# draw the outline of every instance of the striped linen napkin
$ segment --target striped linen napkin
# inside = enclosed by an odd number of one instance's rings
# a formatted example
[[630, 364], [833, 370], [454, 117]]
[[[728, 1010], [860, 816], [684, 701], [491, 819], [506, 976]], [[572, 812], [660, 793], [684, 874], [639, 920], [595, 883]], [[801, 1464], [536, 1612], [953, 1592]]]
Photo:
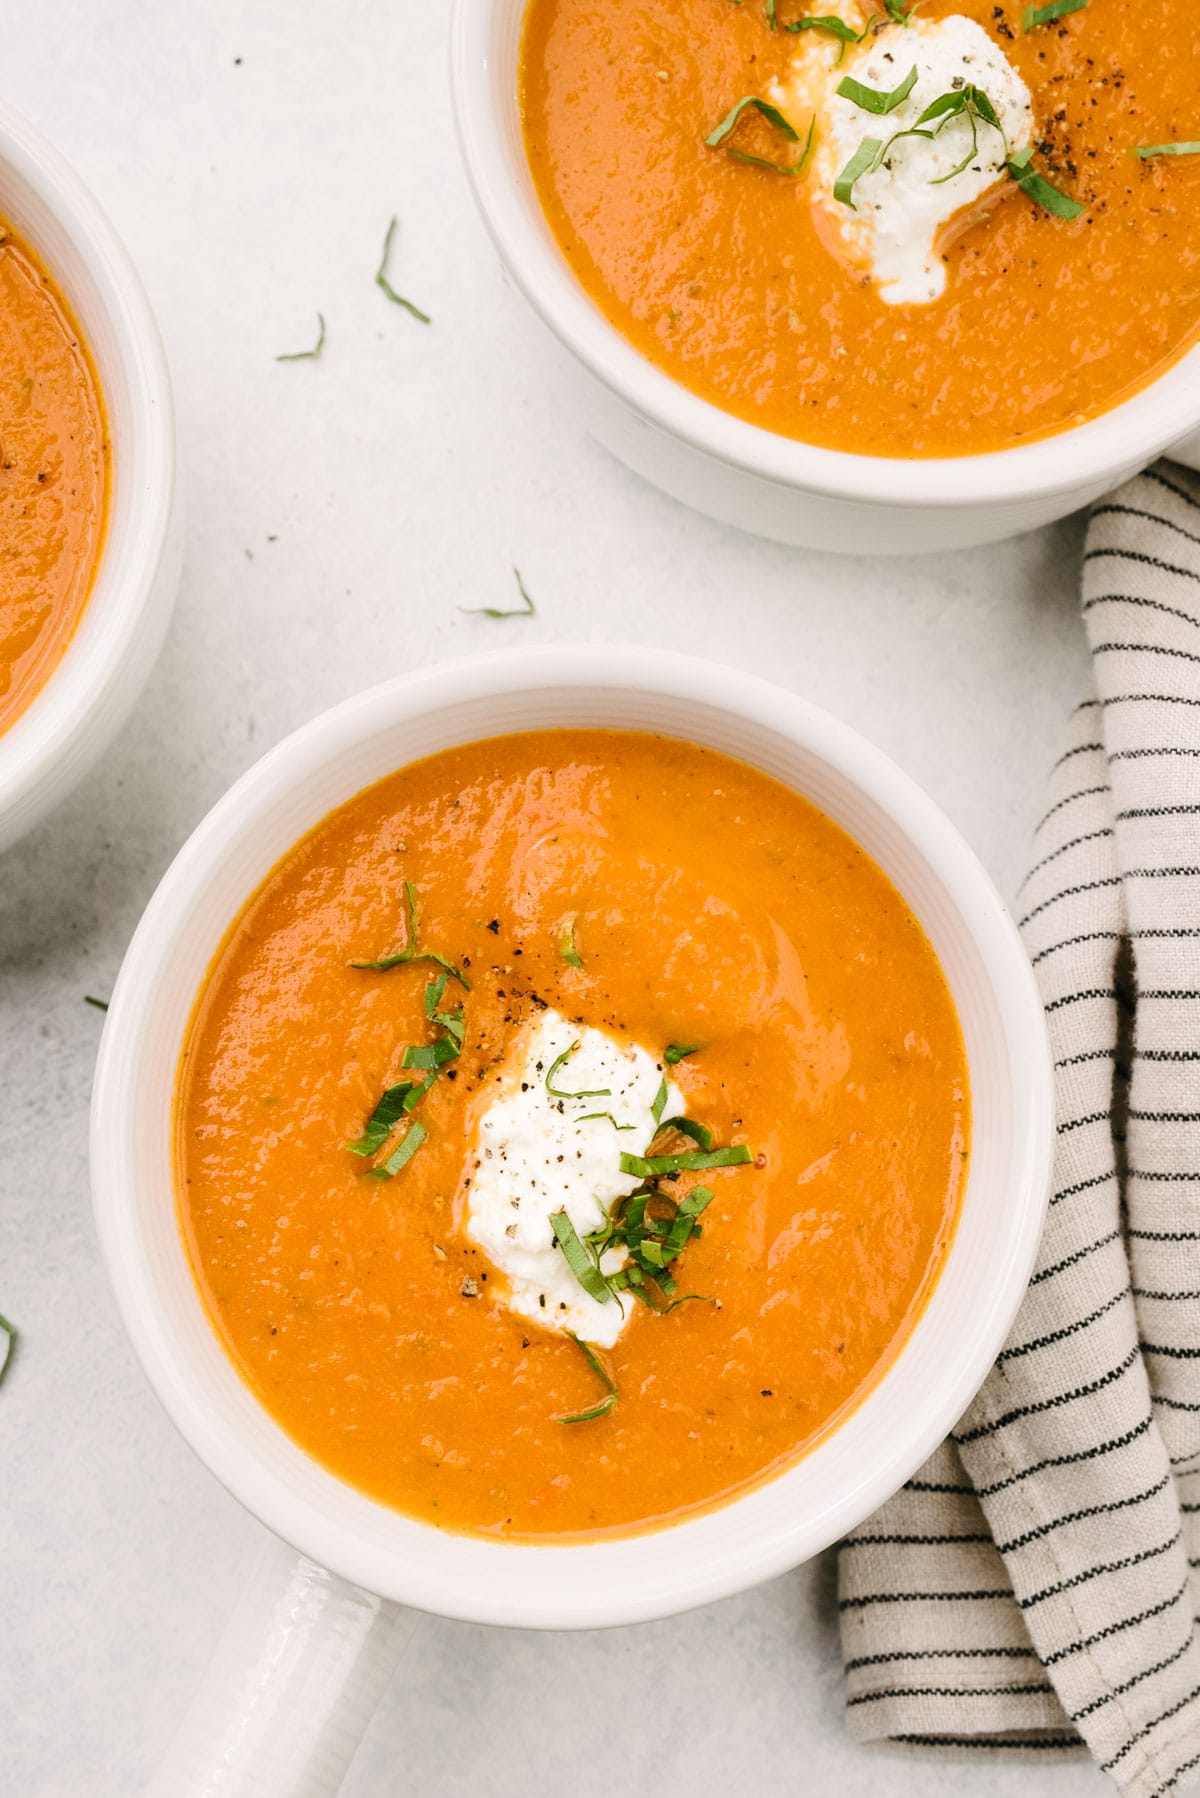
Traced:
[[1036, 1270], [1008, 1342], [980, 1393], [947, 1442], [905, 1488], [841, 1545], [839, 1583], [849, 1727], [855, 1738], [967, 1758], [1016, 1754], [1042, 1761], [1087, 1750], [1127, 1798], [1147, 1798], [1200, 1782], [1200, 1637], [1196, 1625], [1200, 1555], [1200, 478], [1167, 464], [1138, 477], [1093, 511], [1084, 559], [1084, 609], [1095, 687], [1074, 712], [1066, 749], [1054, 771], [1018, 916], [1044, 999], [1057, 1071], [1058, 1135], [1053, 1194]]

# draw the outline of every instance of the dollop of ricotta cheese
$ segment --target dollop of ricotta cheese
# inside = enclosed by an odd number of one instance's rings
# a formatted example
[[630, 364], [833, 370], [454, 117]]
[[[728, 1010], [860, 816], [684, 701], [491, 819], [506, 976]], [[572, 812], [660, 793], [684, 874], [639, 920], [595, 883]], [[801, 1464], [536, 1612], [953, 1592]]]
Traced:
[[[806, 117], [816, 115], [812, 177], [838, 253], [878, 284], [881, 299], [893, 304], [920, 304], [936, 300], [946, 288], [946, 269], [937, 248], [940, 232], [955, 215], [976, 202], [1006, 174], [1006, 155], [1034, 144], [1034, 113], [1029, 89], [1001, 48], [979, 24], [959, 14], [884, 27], [835, 63], [836, 50], [809, 44], [794, 60], [791, 78], [776, 85], [774, 99], [803, 137]], [[1004, 136], [982, 120], [975, 120], [976, 150], [972, 155], [972, 120], [962, 115], [921, 127], [937, 133], [931, 138], [903, 135], [892, 142], [879, 168], [858, 178], [853, 190], [854, 211], [833, 196], [837, 177], [867, 137], [886, 141], [912, 129], [933, 100], [972, 84], [986, 95], [1001, 122]], [[876, 91], [894, 92], [915, 65], [918, 77], [904, 100], [889, 114], [878, 116], [835, 91], [846, 75]]]
[[[577, 1336], [600, 1347], [613, 1347], [632, 1308], [628, 1300], [599, 1302], [582, 1290], [555, 1241], [550, 1216], [565, 1209], [580, 1238], [600, 1227], [614, 1202], [639, 1188], [640, 1180], [621, 1171], [620, 1154], [644, 1155], [658, 1128], [652, 1108], [665, 1077], [662, 1061], [637, 1044], [597, 1028], [574, 1024], [549, 1008], [515, 1034], [499, 1071], [495, 1095], [480, 1115], [467, 1168], [465, 1232], [503, 1277], [497, 1295], [509, 1308], [540, 1327]], [[668, 1080], [664, 1117], [684, 1113], [683, 1094]], [[607, 1250], [600, 1263], [604, 1273], [616, 1272], [628, 1258], [623, 1250]], [[554, 1097], [546, 1081], [559, 1056], [577, 1046], [552, 1079], [555, 1091], [580, 1096]]]

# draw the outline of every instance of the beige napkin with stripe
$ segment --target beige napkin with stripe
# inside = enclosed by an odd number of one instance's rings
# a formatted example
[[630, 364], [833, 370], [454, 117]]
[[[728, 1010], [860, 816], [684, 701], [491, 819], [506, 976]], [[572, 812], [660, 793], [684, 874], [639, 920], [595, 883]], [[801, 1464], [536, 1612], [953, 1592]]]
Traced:
[[1043, 1760], [1087, 1750], [1127, 1798], [1147, 1798], [1200, 1783], [1200, 1637], [1196, 1625], [1200, 1552], [1200, 478], [1164, 463], [1094, 508], [1084, 561], [1083, 607], [1095, 687], [1076, 710], [1049, 792], [1017, 914], [1046, 1005], [1057, 1075], [1058, 1133], [1053, 1195], [1036, 1271], [1005, 1350], [952, 1437], [908, 1485], [841, 1546], [839, 1583], [849, 1727], [857, 1739], [988, 1760], [1010, 1753]]

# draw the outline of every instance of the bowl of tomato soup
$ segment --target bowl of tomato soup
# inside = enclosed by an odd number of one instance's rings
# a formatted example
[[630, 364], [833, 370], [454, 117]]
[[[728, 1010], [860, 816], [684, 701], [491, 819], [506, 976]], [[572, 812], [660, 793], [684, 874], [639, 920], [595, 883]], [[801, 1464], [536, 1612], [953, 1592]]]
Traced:
[[833, 7], [794, 0], [456, 0], [451, 60], [462, 154], [483, 216], [557, 372], [597, 438], [646, 477], [703, 512], [786, 542], [879, 555], [978, 544], [1064, 516], [1172, 444], [1184, 458], [1200, 417], [1200, 110], [1200, 55], [1187, 0], [1157, 0], [1153, 22], [1109, 0], [1042, 8], [1017, 0], [839, 0]]
[[180, 549], [175, 510], [175, 439], [170, 382], [158, 331], [136, 273], [98, 206], [63, 160], [18, 114], [0, 104], [0, 377], [7, 397], [0, 476], [0, 848], [23, 833], [69, 790], [110, 740], [139, 692], [163, 639], [178, 577]]
[[1041, 1006], [1014, 928], [982, 869], [934, 804], [858, 735], [781, 688], [685, 656], [595, 647], [490, 657], [377, 687], [323, 716], [273, 751], [214, 808], [165, 877], [132, 942], [106, 1024], [93, 1103], [92, 1173], [101, 1244], [128, 1331], [166, 1410], [219, 1479], [288, 1543], [369, 1591], [465, 1619], [534, 1626], [596, 1626], [667, 1614], [769, 1577], [832, 1542], [902, 1483], [965, 1408], [1003, 1340], [1029, 1274], [1046, 1202], [1052, 1137], [1051, 1079]]

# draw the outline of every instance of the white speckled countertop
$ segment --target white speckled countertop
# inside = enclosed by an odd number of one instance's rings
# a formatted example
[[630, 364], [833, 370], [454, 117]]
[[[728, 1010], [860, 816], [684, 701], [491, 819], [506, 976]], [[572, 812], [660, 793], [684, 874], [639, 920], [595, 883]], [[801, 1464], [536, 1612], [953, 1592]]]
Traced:
[[[204, 1666], [261, 1533], [179, 1442], [150, 1395], [117, 1324], [94, 1248], [86, 1172], [86, 1113], [100, 1018], [82, 995], [107, 994], [142, 906], [183, 838], [237, 773], [300, 721], [378, 676], [502, 643], [602, 639], [686, 646], [789, 683], [871, 734], [937, 796], [1011, 894], [1063, 716], [1077, 696], [1085, 662], [1075, 603], [1080, 524], [948, 560], [889, 564], [794, 553], [705, 522], [646, 488], [585, 439], [515, 344], [500, 276], [457, 165], [446, 96], [443, 6], [400, 0], [344, 8], [292, 0], [46, 0], [7, 18], [0, 88], [75, 161], [125, 236], [156, 304], [176, 377], [190, 538], [176, 624], [146, 697], [106, 762], [50, 821], [0, 863], [0, 1306], [23, 1330], [21, 1353], [0, 1396], [0, 1798], [129, 1798], [141, 1788]], [[879, 1757], [844, 1740], [831, 1559], [684, 1619], [595, 1636], [503, 1634], [414, 1616], [405, 1658], [347, 1783], [347, 1798], [525, 1797], [537, 1784], [575, 1798], [756, 1793], [848, 1798], [1083, 1798], [1109, 1788], [1087, 1767], [955, 1766]], [[371, 279], [391, 213], [400, 214], [393, 280], [435, 317], [428, 330], [386, 304]], [[536, 620], [503, 624], [460, 616], [458, 604], [509, 603], [515, 561], [538, 602]], [[330, 323], [324, 360], [277, 365], [275, 355], [311, 342], [318, 308]], [[621, 1696], [619, 1732], [596, 1695]]]

